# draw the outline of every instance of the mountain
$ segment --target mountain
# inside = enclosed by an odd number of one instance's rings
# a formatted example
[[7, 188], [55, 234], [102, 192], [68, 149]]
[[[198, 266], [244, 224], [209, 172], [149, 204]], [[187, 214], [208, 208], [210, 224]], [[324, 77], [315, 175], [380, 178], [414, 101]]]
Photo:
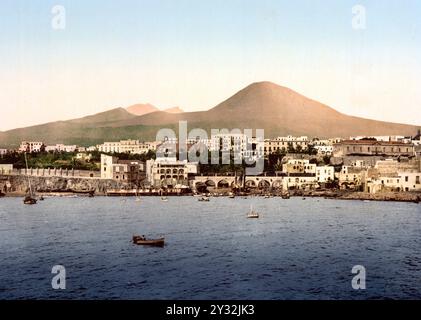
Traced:
[[259, 128], [265, 129], [265, 137], [274, 137], [287, 134], [326, 137], [348, 137], [354, 135], [415, 135], [417, 126], [378, 121], [345, 115], [328, 106], [308, 98], [290, 89], [268, 82], [259, 82], [250, 85], [210, 110], [199, 112], [189, 112], [181, 114], [170, 114], [162, 112], [157, 112], [115, 123], [116, 126], [129, 125], [161, 126], [165, 127], [171, 124], [176, 124], [181, 120], [187, 120], [190, 128], [202, 128], [208, 130], [212, 128], [238, 128], [242, 130], [246, 128], [254, 129]]
[[176, 113], [174, 114], [180, 113], [184, 113], [184, 111], [179, 107], [173, 107], [171, 108], [170, 108], [163, 110], [164, 112], [171, 113]]
[[147, 103], [148, 104], [136, 104], [126, 108], [126, 110], [130, 113], [134, 115], [140, 116], [146, 114], [158, 111], [160, 110], [156, 107], [152, 105]]
[[[137, 116], [141, 116], [147, 114], [159, 111], [161, 110], [151, 104], [147, 103], [148, 104], [136, 104], [126, 108], [127, 111], [132, 114]], [[169, 113], [183, 113], [184, 111], [179, 107], [171, 107], [173, 108], [168, 108], [162, 111]]]
[[188, 122], [188, 129], [201, 128], [206, 130], [228, 128], [249, 129], [265, 129], [265, 137], [273, 137], [290, 134], [324, 137], [348, 137], [354, 135], [416, 135], [418, 126], [372, 120], [346, 115], [339, 112], [328, 106], [308, 98], [290, 89], [268, 82], [252, 83], [226, 100], [208, 111], [177, 113], [157, 111], [137, 116], [124, 109], [120, 108], [75, 120], [55, 122], [42, 125], [0, 132], [0, 147], [16, 146], [23, 140], [41, 140], [48, 144], [61, 143], [88, 145], [128, 138], [144, 140], [155, 140], [157, 131], [162, 128], [178, 129], [178, 121], [184, 120]]

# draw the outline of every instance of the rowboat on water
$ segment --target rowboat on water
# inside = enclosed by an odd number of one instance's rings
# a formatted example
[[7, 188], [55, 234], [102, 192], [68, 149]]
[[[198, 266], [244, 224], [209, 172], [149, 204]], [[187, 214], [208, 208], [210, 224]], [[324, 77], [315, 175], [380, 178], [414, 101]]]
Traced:
[[137, 245], [160, 246], [158, 247], [160, 247], [164, 246], [165, 242], [165, 238], [151, 239], [146, 239], [146, 237], [144, 236], [140, 236], [134, 235], [132, 239], [133, 239], [133, 243]]

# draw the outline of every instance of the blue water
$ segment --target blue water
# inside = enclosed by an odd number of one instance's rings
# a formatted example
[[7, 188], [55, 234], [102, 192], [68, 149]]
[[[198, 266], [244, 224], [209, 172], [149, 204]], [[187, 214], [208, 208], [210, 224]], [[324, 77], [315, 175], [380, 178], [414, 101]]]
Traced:
[[[199, 202], [193, 197], [169, 198], [168, 203], [152, 197], [136, 202], [134, 198], [48, 198], [34, 206], [25, 206], [20, 198], [0, 198], [0, 299], [199, 299], [380, 299], [387, 298], [408, 299], [421, 298], [421, 206], [413, 203], [373, 202], [291, 198], [290, 200], [253, 198], [245, 199], [212, 198], [210, 202]], [[167, 243], [163, 249], [131, 245], [131, 234], [144, 234], [151, 237], [165, 236]], [[66, 269], [66, 290], [54, 290], [51, 286], [51, 267], [62, 264]], [[354, 265], [363, 265], [367, 271], [366, 290], [354, 290], [351, 285], [352, 275], [351, 270]], [[261, 215], [260, 219], [245, 219], [251, 204]]]

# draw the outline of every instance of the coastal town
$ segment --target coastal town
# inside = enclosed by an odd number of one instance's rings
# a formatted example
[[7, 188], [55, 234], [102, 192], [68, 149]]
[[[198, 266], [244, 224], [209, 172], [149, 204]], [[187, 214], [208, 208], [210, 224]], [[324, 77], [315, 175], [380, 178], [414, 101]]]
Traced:
[[[23, 141], [17, 149], [0, 149], [0, 190], [2, 196], [17, 196], [28, 192], [28, 176], [37, 193], [43, 194], [60, 195], [71, 193], [84, 193], [113, 196], [146, 195], [184, 195], [188, 194], [229, 195], [244, 195], [253, 194], [269, 196], [283, 195], [316, 196], [339, 196], [343, 198], [358, 199], [419, 201], [421, 190], [421, 135], [419, 130], [412, 136], [355, 136], [347, 138], [336, 138], [322, 139], [314, 137], [287, 135], [261, 141], [241, 133], [219, 133], [208, 139], [197, 137], [183, 142], [189, 152], [204, 155], [213, 154], [219, 156], [228, 155], [228, 162], [219, 160], [208, 164], [203, 157], [195, 159], [180, 159], [180, 141], [174, 138], [147, 142], [130, 139], [103, 143], [93, 146], [66, 145], [62, 144], [49, 145], [41, 141]], [[55, 162], [35, 162], [27, 168], [15, 159], [20, 159], [23, 153], [33, 160], [39, 157], [54, 156]], [[263, 161], [264, 171], [255, 175], [247, 174], [247, 163]]]

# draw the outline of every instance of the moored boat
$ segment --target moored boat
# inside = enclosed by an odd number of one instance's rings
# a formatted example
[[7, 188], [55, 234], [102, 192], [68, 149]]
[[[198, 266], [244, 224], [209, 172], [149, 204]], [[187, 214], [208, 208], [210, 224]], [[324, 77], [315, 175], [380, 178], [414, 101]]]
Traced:
[[[23, 199], [24, 204], [29, 205], [33, 205], [37, 203], [37, 201], [33, 192], [30, 177], [29, 179], [29, 175], [27, 175], [29, 190], [29, 194], [25, 196], [24, 201]], [[28, 165], [26, 153], [25, 151], [24, 156], [25, 156], [26, 172], [28, 171]]]
[[25, 203], [23, 204], [32, 205], [37, 203], [37, 200], [31, 196], [29, 196], [29, 195], [25, 197], [23, 201]]

